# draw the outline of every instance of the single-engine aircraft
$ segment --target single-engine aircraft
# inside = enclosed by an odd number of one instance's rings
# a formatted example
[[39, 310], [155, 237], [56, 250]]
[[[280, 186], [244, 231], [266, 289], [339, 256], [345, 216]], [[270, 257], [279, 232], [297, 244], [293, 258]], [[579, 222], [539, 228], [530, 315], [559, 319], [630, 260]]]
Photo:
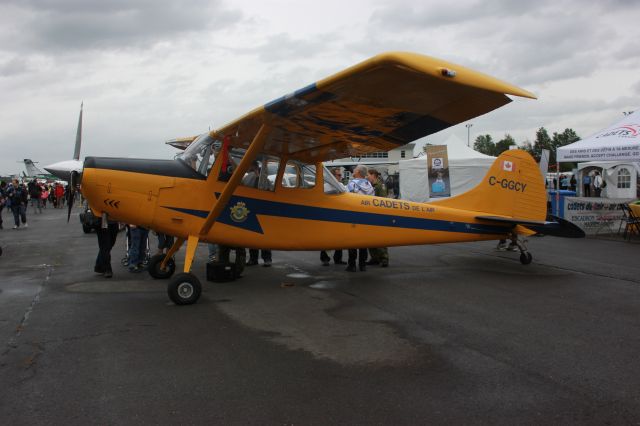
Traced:
[[[533, 260], [519, 236], [537, 233], [574, 237], [585, 236], [580, 229], [565, 221], [546, 221], [546, 194], [543, 178], [533, 158], [525, 151], [511, 150], [499, 156], [483, 180], [473, 189], [461, 195], [426, 204], [346, 193], [321, 163], [328, 160], [389, 150], [488, 112], [512, 101], [507, 95], [535, 98], [530, 92], [459, 65], [418, 54], [393, 52], [381, 54], [258, 108], [219, 129], [200, 135], [174, 160], [86, 157], [80, 189], [96, 215], [146, 227], [178, 237], [167, 254], [153, 257], [149, 264], [149, 273], [156, 278], [169, 278], [168, 295], [178, 305], [193, 304], [201, 295], [201, 283], [190, 271], [199, 240], [235, 247], [293, 250], [376, 247], [491, 240], [509, 238], [519, 246], [523, 265]], [[175, 270], [174, 253], [186, 242], [184, 272], [172, 276]]]

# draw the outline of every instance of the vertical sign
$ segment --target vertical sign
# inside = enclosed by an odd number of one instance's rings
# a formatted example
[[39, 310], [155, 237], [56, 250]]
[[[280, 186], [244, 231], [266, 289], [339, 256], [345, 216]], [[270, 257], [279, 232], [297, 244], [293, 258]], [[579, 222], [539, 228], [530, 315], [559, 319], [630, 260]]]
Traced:
[[426, 148], [428, 167], [428, 181], [430, 198], [447, 197], [451, 196], [450, 185], [450, 180], [448, 162], [448, 154], [446, 145], [428, 145]]

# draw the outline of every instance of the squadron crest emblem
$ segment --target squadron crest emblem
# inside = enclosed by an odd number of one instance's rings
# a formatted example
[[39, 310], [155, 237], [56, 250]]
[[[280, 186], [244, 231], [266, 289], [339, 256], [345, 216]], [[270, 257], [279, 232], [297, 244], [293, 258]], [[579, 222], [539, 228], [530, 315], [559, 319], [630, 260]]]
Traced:
[[247, 218], [247, 217], [250, 212], [247, 208], [245, 202], [238, 202], [235, 206], [231, 207], [231, 211], [230, 216], [233, 221], [238, 222], [244, 222]]

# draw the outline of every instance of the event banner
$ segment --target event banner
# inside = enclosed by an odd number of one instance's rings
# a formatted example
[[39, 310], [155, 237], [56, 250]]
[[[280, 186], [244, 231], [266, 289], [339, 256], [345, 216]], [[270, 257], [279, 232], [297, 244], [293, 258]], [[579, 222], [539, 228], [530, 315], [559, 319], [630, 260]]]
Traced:
[[572, 197], [566, 197], [564, 204], [564, 219], [568, 220], [581, 228], [587, 235], [606, 234], [618, 233], [623, 217], [623, 213], [620, 207], [620, 203], [628, 203], [633, 200], [627, 199], [603, 199]]
[[428, 181], [430, 198], [447, 197], [451, 196], [449, 171], [448, 162], [448, 153], [446, 145], [427, 145], [426, 150], [428, 166]]

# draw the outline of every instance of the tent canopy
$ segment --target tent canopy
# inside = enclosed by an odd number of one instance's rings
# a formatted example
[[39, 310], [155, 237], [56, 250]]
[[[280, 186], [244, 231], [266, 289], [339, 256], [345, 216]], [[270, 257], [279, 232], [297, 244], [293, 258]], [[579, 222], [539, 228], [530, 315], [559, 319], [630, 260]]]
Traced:
[[558, 161], [562, 162], [577, 161], [629, 161], [636, 162], [640, 161], [640, 111], [635, 111], [634, 113], [627, 115], [621, 120], [609, 127], [589, 137], [566, 146], [558, 148], [557, 155]]
[[[452, 196], [463, 193], [474, 187], [479, 183], [493, 163], [496, 158], [478, 152], [470, 148], [461, 140], [453, 135], [444, 142], [437, 145], [447, 145], [451, 191]], [[430, 194], [429, 190], [427, 157], [424, 156], [399, 162], [400, 182], [400, 195], [402, 199], [419, 202], [426, 202], [430, 200]]]

